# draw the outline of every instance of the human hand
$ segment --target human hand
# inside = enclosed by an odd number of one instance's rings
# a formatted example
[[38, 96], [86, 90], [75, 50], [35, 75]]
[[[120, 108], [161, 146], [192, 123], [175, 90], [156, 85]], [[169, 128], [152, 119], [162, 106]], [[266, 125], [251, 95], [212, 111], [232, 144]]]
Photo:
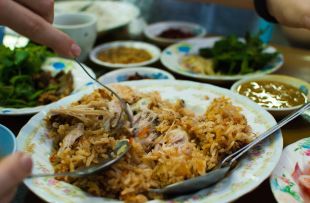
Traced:
[[20, 152], [18, 152], [14, 154], [7, 157], [0, 161], [0, 184], [1, 182], [0, 189], [0, 202], [3, 203], [9, 203], [13, 198], [15, 194], [17, 188], [20, 182], [31, 173], [32, 166], [32, 162], [31, 158], [27, 155]]
[[53, 49], [54, 51], [63, 56], [72, 58], [80, 55], [81, 50], [79, 47], [69, 36], [53, 27], [51, 24], [53, 20], [54, 14], [54, 1], [52, 0], [0, 0], [0, 24], [9, 27], [19, 33], [29, 38], [35, 42], [45, 45]]
[[310, 29], [310, 1], [308, 0], [267, 0], [267, 4], [269, 13], [281, 24], [292, 27], [303, 28], [305, 28]]

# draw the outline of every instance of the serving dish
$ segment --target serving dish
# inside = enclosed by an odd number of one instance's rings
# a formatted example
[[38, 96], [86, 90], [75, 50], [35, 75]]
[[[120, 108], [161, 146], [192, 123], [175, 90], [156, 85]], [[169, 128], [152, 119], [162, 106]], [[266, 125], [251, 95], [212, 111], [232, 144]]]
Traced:
[[309, 169], [310, 165], [310, 139], [309, 137], [298, 141], [288, 146], [284, 149], [279, 162], [275, 169], [274, 169], [270, 178], [270, 185], [275, 198], [280, 203], [305, 203], [310, 201], [310, 195], [306, 195], [301, 188], [299, 183], [297, 182], [299, 173], [301, 171]]
[[0, 124], [0, 158], [8, 155], [16, 151], [16, 140], [15, 136], [12, 131], [3, 125]]
[[[280, 82], [294, 87], [304, 94], [305, 98], [305, 100], [310, 101], [310, 84], [307, 82], [300, 79], [289, 76], [283, 75], [267, 75], [263, 76], [258, 76], [246, 78], [242, 80], [238, 81], [232, 85], [231, 90], [235, 92], [238, 92], [238, 87], [241, 85], [251, 81], [269, 81]], [[282, 117], [289, 114], [296, 110], [302, 106], [302, 105], [303, 104], [291, 107], [284, 107], [278, 108], [272, 107], [274, 108], [263, 107], [268, 111], [273, 115], [277, 117]], [[284, 94], [284, 92], [281, 93]]]
[[[148, 43], [136, 41], [116, 41], [114, 42], [106, 43], [98, 46], [93, 49], [90, 53], [90, 60], [96, 64], [110, 69], [123, 68], [133, 67], [144, 66], [149, 65], [157, 61], [160, 57], [161, 52], [159, 48], [154, 45]], [[100, 60], [98, 57], [99, 54], [105, 51], [108, 51], [112, 49], [116, 49], [119, 48], [132, 48], [136, 50], [140, 50], [144, 51], [150, 55], [150, 58], [144, 61], [136, 63], [112, 63]]]
[[[242, 79], [251, 76], [256, 76], [269, 74], [274, 72], [282, 66], [284, 62], [283, 55], [279, 54], [273, 61], [259, 71], [251, 73], [240, 75], [242, 74], [232, 75], [219, 75], [217, 74], [213, 75], [209, 75], [197, 73], [183, 67], [182, 60], [184, 56], [194, 55], [198, 54], [201, 48], [209, 48], [213, 47], [216, 42], [222, 39], [221, 37], [211, 37], [209, 38], [199, 39], [195, 39], [182, 42], [172, 45], [167, 48], [162, 52], [161, 59], [162, 64], [170, 70], [178, 74], [186, 76], [194, 79], [198, 79], [207, 82], [215, 84], [230, 83], [234, 81]], [[271, 53], [275, 53], [277, 50], [269, 45], [264, 52]]]
[[[206, 29], [198, 24], [193, 23], [189, 22], [171, 21], [166, 21], [162, 22], [158, 22], [147, 26], [144, 30], [144, 34], [146, 38], [159, 45], [160, 46], [165, 46], [173, 44], [178, 42], [195, 38], [200, 38], [205, 36], [207, 32]], [[178, 31], [182, 31], [183, 33], [187, 33], [190, 35], [187, 37], [185, 36], [181, 38], [169, 38], [161, 36], [160, 35], [169, 30], [173, 32], [174, 30], [174, 33]]]
[[124, 2], [116, 1], [96, 1], [88, 0], [78, 1], [72, 0], [74, 1], [57, 1], [55, 4], [55, 13], [80, 12], [88, 12], [97, 16], [97, 30], [99, 36], [107, 32], [127, 25], [133, 20], [139, 16], [140, 10], [133, 4]]
[[[51, 75], [55, 75], [59, 72], [62, 71], [66, 72], [71, 71], [73, 78], [73, 92], [70, 94], [74, 94], [92, 85], [93, 85], [93, 81], [86, 74], [75, 62], [70, 60], [58, 57], [49, 57], [44, 63], [41, 68], [45, 71], [49, 71], [53, 74]], [[0, 105], [0, 115], [6, 116], [27, 115], [36, 113], [40, 111], [46, 107], [48, 105], [42, 105], [40, 106], [33, 107], [19, 108], [11, 108], [1, 107]], [[94, 76], [95, 76], [94, 72], [89, 68], [87, 68], [88, 72]]]
[[[183, 196], [168, 200], [168, 202], [190, 201], [203, 202], [227, 202], [232, 201], [249, 192], [259, 185], [270, 173], [278, 161], [281, 154], [283, 142], [281, 133], [279, 130], [276, 134], [257, 147], [244, 159], [242, 159], [238, 166], [233, 170], [231, 174], [216, 185], [187, 196]], [[206, 107], [210, 104], [210, 100], [216, 97], [225, 96], [232, 99], [233, 103], [241, 107], [243, 112], [254, 132], [258, 134], [261, 133], [276, 123], [273, 117], [267, 112], [253, 102], [245, 98], [230, 91], [214, 86], [186, 81], [150, 80], [145, 81], [141, 80], [122, 83], [143, 92], [159, 91], [162, 97], [171, 101], [174, 101], [179, 98], [184, 99], [189, 108], [198, 114], [204, 111]], [[31, 119], [23, 128], [19, 134], [17, 140], [19, 150], [31, 153], [34, 160], [34, 172], [52, 172], [52, 167], [48, 158], [51, 152], [52, 143], [50, 140], [43, 137], [45, 132], [43, 120], [49, 110], [70, 104], [71, 102], [76, 101], [84, 95], [93, 92], [92, 88], [63, 99], [45, 109]], [[40, 179], [26, 180], [25, 183], [31, 190], [45, 200], [51, 202], [88, 202], [92, 201], [97, 202], [119, 202], [119, 201], [106, 198], [95, 197], [82, 191], [76, 187], [52, 178], [44, 178]], [[164, 201], [154, 200], [150, 202], [162, 202]]]
[[101, 83], [106, 84], [122, 82], [130, 80], [148, 79], [167, 80], [175, 80], [174, 76], [168, 72], [163, 70], [151, 67], [132, 67], [134, 68], [130, 68], [115, 70], [107, 73], [98, 78], [98, 79]]

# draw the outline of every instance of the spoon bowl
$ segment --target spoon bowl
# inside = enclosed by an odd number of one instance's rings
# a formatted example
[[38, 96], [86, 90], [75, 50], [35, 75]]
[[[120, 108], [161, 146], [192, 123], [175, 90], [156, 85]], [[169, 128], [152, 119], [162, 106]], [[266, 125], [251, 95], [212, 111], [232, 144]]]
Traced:
[[102, 171], [108, 168], [112, 165], [119, 161], [128, 151], [130, 147], [129, 141], [127, 140], [121, 140], [116, 143], [116, 144], [113, 151], [109, 154], [110, 158], [98, 164], [76, 170], [72, 172], [57, 173], [49, 174], [33, 174], [27, 177], [28, 178], [52, 177], [62, 177], [66, 176], [75, 177], [79, 177], [88, 176]]

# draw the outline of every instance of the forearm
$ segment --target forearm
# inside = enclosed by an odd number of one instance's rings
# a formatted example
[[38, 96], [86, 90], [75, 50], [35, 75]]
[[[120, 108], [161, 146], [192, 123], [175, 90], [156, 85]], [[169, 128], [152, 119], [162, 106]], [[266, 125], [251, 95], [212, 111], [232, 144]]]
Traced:
[[214, 3], [224, 5], [226, 6], [239, 8], [252, 9], [254, 8], [254, 5], [252, 0], [181, 0], [184, 1], [198, 2], [207, 3]]

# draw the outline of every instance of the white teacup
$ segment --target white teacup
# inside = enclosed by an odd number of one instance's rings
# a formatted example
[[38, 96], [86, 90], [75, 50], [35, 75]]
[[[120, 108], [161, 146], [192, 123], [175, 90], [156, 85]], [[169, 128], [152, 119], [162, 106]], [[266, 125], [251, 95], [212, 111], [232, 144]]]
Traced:
[[56, 14], [54, 18], [54, 27], [64, 32], [70, 36], [81, 48], [82, 51], [79, 60], [83, 61], [87, 59], [88, 54], [91, 50], [95, 42], [97, 33], [96, 25], [97, 21], [96, 16], [86, 13], [62, 13], [60, 14]]

